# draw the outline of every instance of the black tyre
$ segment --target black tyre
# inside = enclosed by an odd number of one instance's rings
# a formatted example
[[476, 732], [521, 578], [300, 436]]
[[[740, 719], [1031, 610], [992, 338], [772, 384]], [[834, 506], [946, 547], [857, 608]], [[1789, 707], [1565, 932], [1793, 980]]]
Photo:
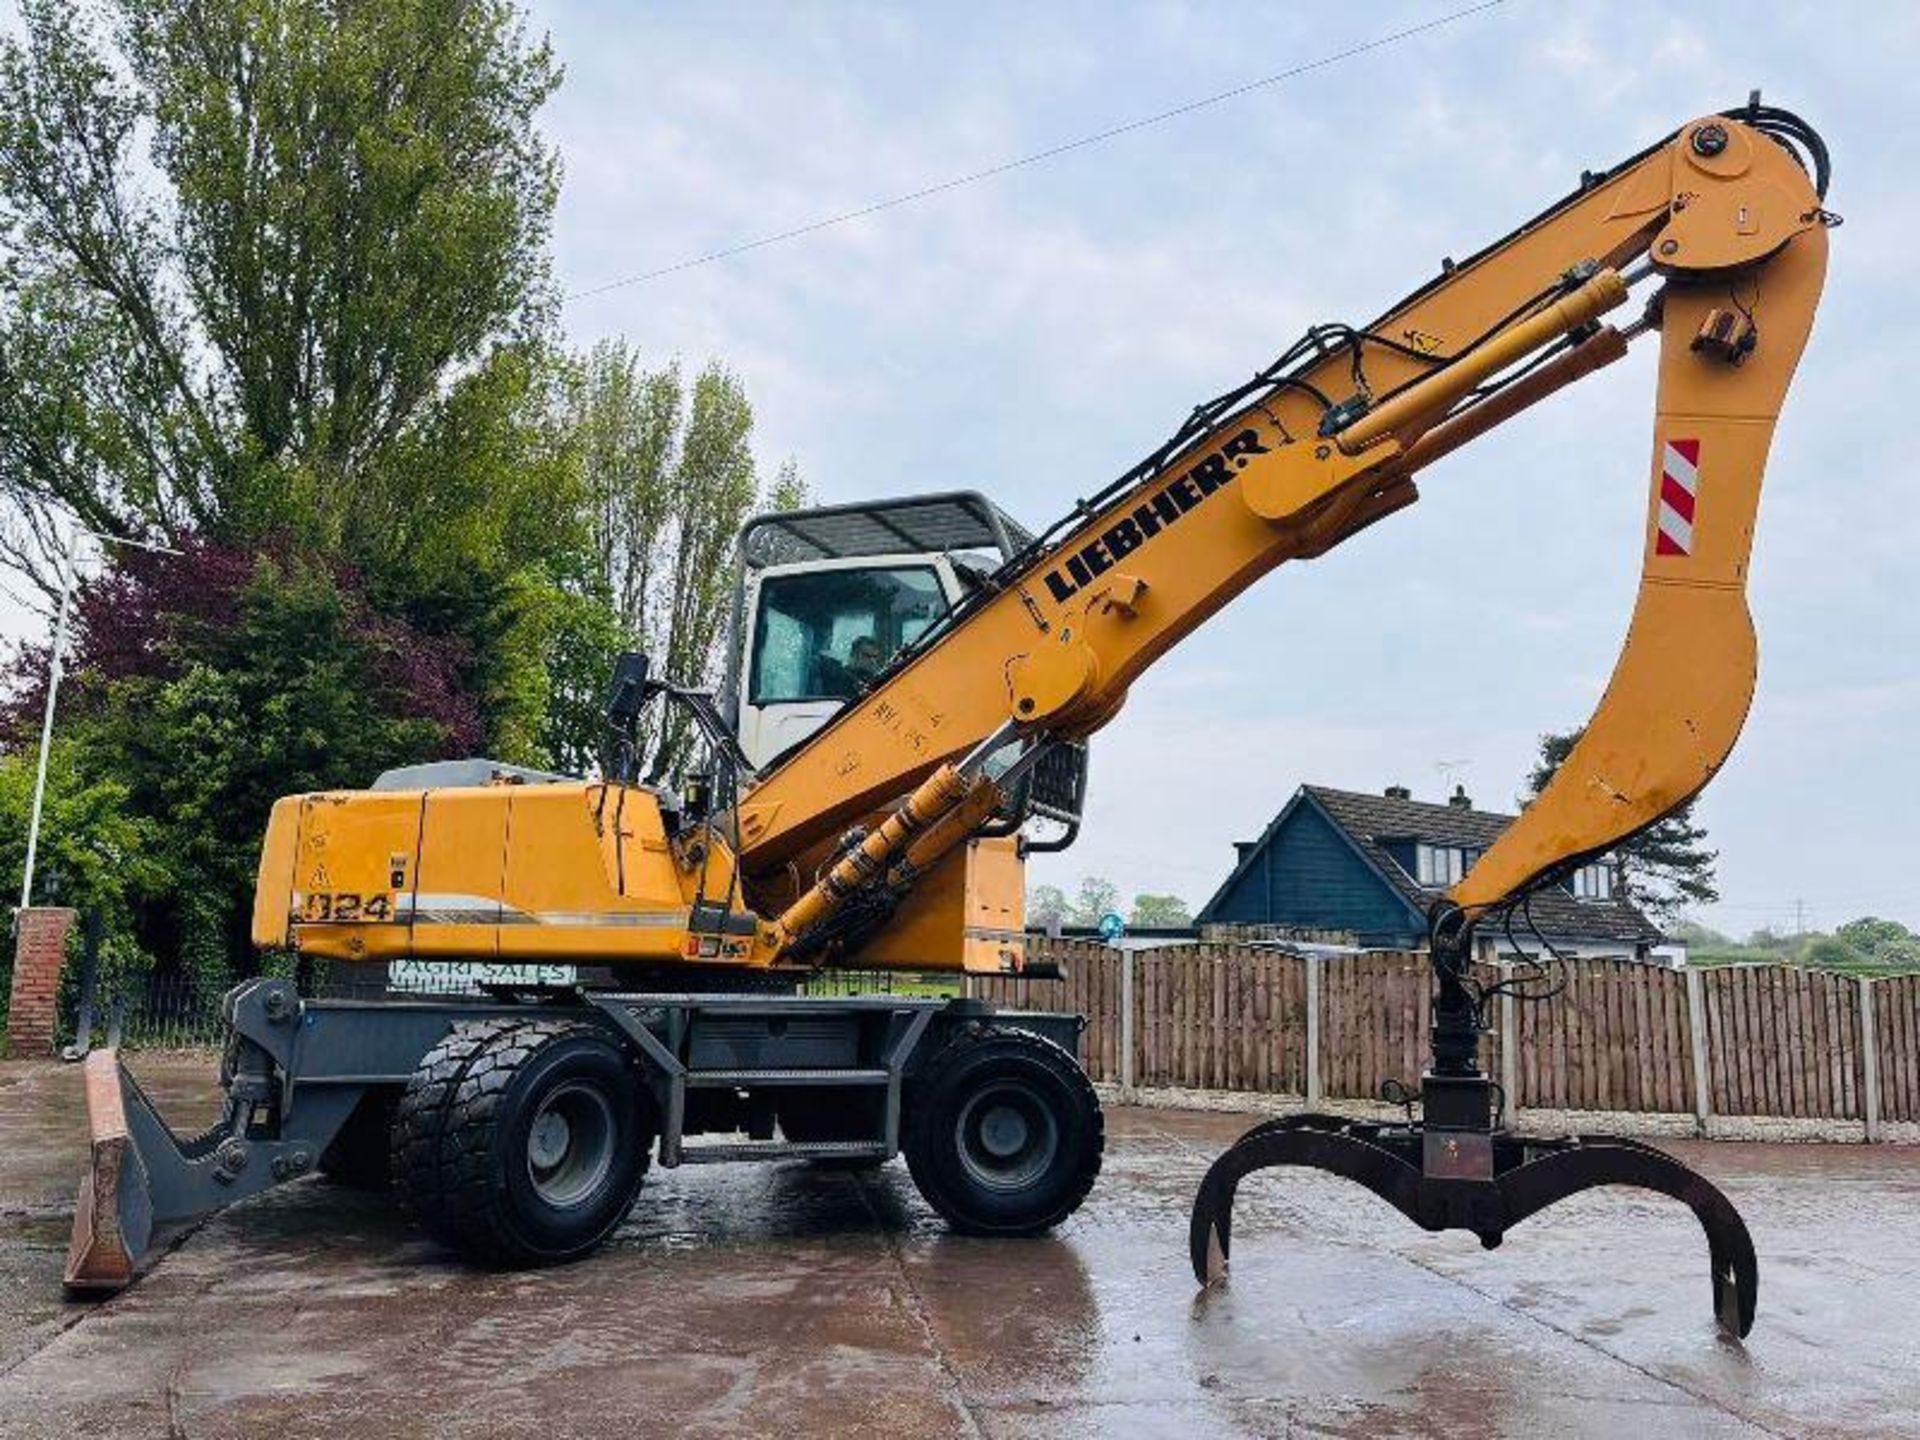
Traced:
[[566, 1020], [487, 1021], [460, 1027], [424, 1058], [400, 1099], [394, 1127], [393, 1179], [404, 1202], [434, 1238], [476, 1260], [512, 1267], [573, 1260], [595, 1249], [628, 1214], [643, 1179], [654, 1134], [651, 1105], [617, 1040], [593, 1025]]
[[390, 1158], [393, 1126], [399, 1099], [399, 1089], [381, 1086], [366, 1092], [320, 1157], [317, 1168], [322, 1177], [347, 1189], [384, 1192], [391, 1184]]
[[1016, 1029], [987, 1027], [963, 1032], [927, 1063], [909, 1091], [905, 1157], [922, 1196], [957, 1230], [975, 1235], [1031, 1235], [1050, 1229], [1079, 1208], [1099, 1173], [1104, 1142], [1104, 1119], [1091, 1084], [1071, 1055], [1051, 1041]]

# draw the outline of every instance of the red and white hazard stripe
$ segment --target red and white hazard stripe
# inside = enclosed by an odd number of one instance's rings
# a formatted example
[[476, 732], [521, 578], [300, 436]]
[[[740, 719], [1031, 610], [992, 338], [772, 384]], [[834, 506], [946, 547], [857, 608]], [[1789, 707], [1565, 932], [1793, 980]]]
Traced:
[[1692, 553], [1694, 520], [1697, 500], [1700, 441], [1696, 439], [1674, 439], [1664, 443], [1657, 524], [1656, 554], [1663, 556], [1687, 556]]

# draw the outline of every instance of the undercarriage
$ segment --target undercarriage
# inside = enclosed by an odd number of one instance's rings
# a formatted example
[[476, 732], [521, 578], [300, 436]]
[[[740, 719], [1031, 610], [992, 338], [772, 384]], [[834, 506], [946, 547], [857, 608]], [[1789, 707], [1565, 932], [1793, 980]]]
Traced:
[[342, 1183], [392, 1191], [434, 1238], [477, 1261], [514, 1265], [555, 1263], [590, 1253], [626, 1218], [648, 1166], [794, 1160], [850, 1166], [878, 1165], [903, 1152], [922, 1195], [958, 1231], [1022, 1235], [1048, 1229], [1079, 1207], [1099, 1171], [1103, 1131], [1099, 1103], [1078, 1062], [1080, 1016], [1000, 1011], [980, 1001], [889, 995], [830, 997], [745, 993], [523, 991], [466, 999], [310, 1000], [282, 980], [251, 980], [226, 996], [225, 1114], [200, 1136], [177, 1136], [112, 1049], [93, 1052], [85, 1063], [93, 1148], [77, 1211], [65, 1282], [74, 1290], [114, 1290], [128, 1283], [167, 1232], [280, 1183], [319, 1171]]

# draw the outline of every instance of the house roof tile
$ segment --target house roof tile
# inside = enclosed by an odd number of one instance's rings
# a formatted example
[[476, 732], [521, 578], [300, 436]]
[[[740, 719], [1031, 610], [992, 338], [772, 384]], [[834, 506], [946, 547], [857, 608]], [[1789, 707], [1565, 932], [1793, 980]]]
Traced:
[[[1423, 887], [1399, 865], [1382, 842], [1404, 839], [1432, 845], [1487, 849], [1517, 817], [1513, 815], [1305, 784], [1301, 790], [1318, 804], [1408, 902], [1423, 914], [1436, 892]], [[1567, 941], [1600, 940], [1655, 944], [1664, 938], [1658, 927], [1623, 896], [1600, 900], [1577, 899], [1557, 884], [1535, 891], [1529, 908], [1533, 922], [1550, 939]], [[1523, 922], [1516, 917], [1516, 934], [1524, 934]]]

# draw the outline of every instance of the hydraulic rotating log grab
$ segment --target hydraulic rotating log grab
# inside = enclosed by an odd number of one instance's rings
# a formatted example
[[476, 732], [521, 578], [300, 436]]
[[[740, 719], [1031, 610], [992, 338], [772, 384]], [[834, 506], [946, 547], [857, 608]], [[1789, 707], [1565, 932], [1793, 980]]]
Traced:
[[[1636, 1186], [1673, 1196], [1692, 1208], [1708, 1239], [1713, 1312], [1723, 1329], [1743, 1337], [1754, 1322], [1757, 1260], [1742, 1218], [1718, 1188], [1664, 1152], [1616, 1137], [1525, 1140], [1504, 1130], [1477, 1058], [1488, 998], [1521, 982], [1480, 980], [1472, 971], [1475, 928], [1522, 905], [1529, 893], [1658, 821], [1698, 792], [1730, 753], [1754, 691], [1756, 644], [1744, 594], [1761, 478], [1775, 420], [1810, 329], [1826, 266], [1826, 152], [1803, 122], [1756, 106], [1692, 123], [1621, 177], [1610, 209], [1644, 213], [1651, 223], [1621, 265], [1650, 268], [1663, 282], [1634, 333], [1658, 332], [1661, 349], [1642, 580], [1628, 636], [1610, 683], [1581, 740], [1546, 790], [1432, 910], [1430, 944], [1435, 981], [1430, 1066], [1421, 1083], [1422, 1118], [1390, 1126], [1309, 1113], [1269, 1122], [1247, 1132], [1209, 1169], [1193, 1205], [1189, 1242], [1195, 1275], [1205, 1285], [1225, 1278], [1236, 1185], [1253, 1170], [1281, 1166], [1316, 1167], [1361, 1183], [1427, 1230], [1467, 1229], [1491, 1249], [1512, 1226], [1568, 1195], [1601, 1185]], [[1520, 382], [1461, 410], [1462, 381], [1489, 367], [1457, 368], [1420, 382], [1335, 435], [1340, 450], [1399, 443], [1409, 464], [1424, 464], [1623, 352], [1631, 335], [1603, 331], [1561, 350]], [[1578, 341], [1582, 321], [1546, 312], [1506, 330], [1485, 348], [1518, 358], [1555, 329]], [[1617, 285], [1604, 269], [1566, 301], [1615, 298]], [[1788, 143], [1806, 150], [1810, 174]], [[1445, 417], [1419, 434], [1424, 416]]]

